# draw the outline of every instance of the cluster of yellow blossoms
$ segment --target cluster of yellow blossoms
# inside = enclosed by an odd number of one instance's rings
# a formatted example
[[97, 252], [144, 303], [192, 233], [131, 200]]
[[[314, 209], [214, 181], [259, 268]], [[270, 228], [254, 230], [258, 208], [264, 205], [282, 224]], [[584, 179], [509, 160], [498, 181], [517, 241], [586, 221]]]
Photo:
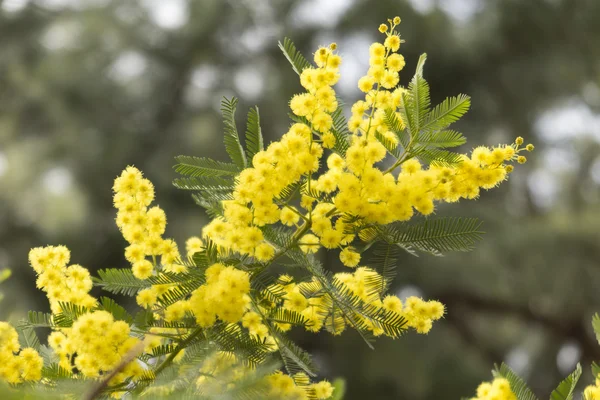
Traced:
[[491, 383], [487, 382], [482, 383], [477, 389], [477, 396], [471, 399], [474, 400], [517, 400], [517, 398], [511, 389], [509, 382], [504, 378], [495, 378]]
[[590, 385], [585, 388], [584, 393], [583, 399], [586, 400], [600, 400], [600, 376], [596, 376], [595, 382], [594, 385]]
[[[51, 347], [60, 358], [60, 366], [68, 371], [72, 371], [74, 366], [85, 376], [94, 378], [98, 377], [103, 373], [113, 370], [121, 361], [124, 355], [128, 353], [140, 340], [130, 336], [130, 327], [128, 323], [114, 319], [113, 315], [105, 311], [95, 311], [84, 314], [76, 320], [71, 328], [66, 328], [61, 331], [55, 331], [48, 337], [48, 342]], [[140, 377], [145, 369], [135, 360], [126, 366], [111, 380], [111, 384], [118, 384], [130, 377]]]
[[[143, 178], [142, 173], [136, 168], [128, 166], [115, 181], [113, 188], [114, 192], [114, 205], [118, 210], [116, 222], [124, 237], [130, 244], [125, 251], [125, 257], [132, 265], [132, 270], [137, 279], [146, 279], [153, 275], [157, 267], [157, 257], [160, 257], [160, 263], [163, 271], [172, 272], [183, 272], [187, 269], [181, 262], [181, 257], [175, 240], [162, 238], [166, 228], [166, 216], [163, 210], [158, 206], [148, 208], [154, 199], [154, 185], [147, 179]], [[150, 256], [152, 261], [148, 260]]]
[[[292, 324], [269, 318], [273, 311], [281, 310], [299, 314], [306, 322], [305, 329], [315, 332], [325, 329], [334, 334], [342, 334], [348, 324], [378, 335], [398, 336], [400, 329], [388, 329], [371, 315], [393, 316], [396, 327], [402, 319], [418, 333], [426, 334], [445, 311], [442, 303], [410, 297], [403, 303], [397, 296], [384, 294], [387, 283], [376, 270], [360, 266], [361, 254], [351, 243], [363, 238], [359, 232], [372, 226], [410, 220], [415, 212], [428, 216], [435, 211], [435, 203], [477, 198], [481, 190], [496, 187], [512, 170], [509, 161], [526, 162], [521, 150], [533, 151], [531, 144], [522, 149], [522, 137], [511, 145], [475, 148], [470, 155], [462, 155], [459, 163], [422, 165], [409, 145], [401, 144], [404, 152], [387, 171], [375, 166], [401, 145], [398, 135], [388, 124], [390, 109], [401, 127], [405, 125], [401, 111], [407, 90], [397, 85], [406, 61], [398, 52], [402, 41], [395, 30], [401, 19], [395, 18], [379, 28], [386, 38], [370, 47], [369, 71], [357, 84], [366, 97], [353, 105], [348, 127], [351, 134], [343, 147], [338, 141], [346, 139], [334, 116], [339, 106], [333, 86], [338, 82], [341, 60], [335, 44], [317, 49], [314, 55], [315, 66], [301, 70], [300, 81], [305, 93], [294, 96], [289, 104], [297, 122], [281, 138], [253, 156], [251, 166], [237, 174], [231, 199], [222, 202], [224, 216], [215, 218], [202, 229], [203, 240], [196, 236], [186, 240], [186, 260], [182, 259], [175, 241], [164, 237], [167, 222], [164, 210], [151, 204], [154, 200], [154, 186], [136, 167], [127, 167], [115, 181], [113, 186], [117, 225], [128, 244], [124, 253], [136, 278], [149, 284], [137, 293], [136, 302], [164, 322], [173, 323], [194, 316], [198, 330], [214, 327], [218, 321], [247, 331], [273, 351], [278, 350], [277, 334], [270, 332], [269, 323], [286, 332]], [[86, 377], [97, 378], [115, 369], [140, 340], [131, 335], [129, 323], [115, 319], [111, 313], [98, 309], [98, 301], [89, 294], [93, 283], [87, 270], [79, 265], [68, 265], [71, 253], [63, 246], [32, 249], [28, 258], [38, 277], [36, 285], [47, 293], [53, 314], [62, 313], [61, 303], [69, 303], [91, 310], [77, 318], [72, 327], [55, 329], [48, 342], [60, 360], [60, 366], [69, 371], [77, 370]], [[226, 259], [240, 255], [254, 267], [262, 268], [295, 246], [305, 253], [316, 253], [321, 247], [340, 250], [340, 261], [354, 271], [335, 274], [331, 283], [324, 276], [300, 283], [285, 274], [260, 294], [260, 303], [251, 296], [251, 273], [229, 264]], [[15, 330], [5, 323], [0, 323], [0, 378], [12, 383], [40, 379], [42, 362], [34, 349], [20, 349]], [[305, 373], [287, 375], [279, 372], [265, 378], [272, 399], [328, 399], [334, 389], [326, 380], [313, 384]], [[249, 374], [249, 368], [232, 353], [220, 351], [203, 362], [196, 385], [201, 393], [222, 388], [214, 376], [226, 374], [230, 384]], [[191, 293], [185, 293], [165, 307], [161, 297], [177, 289], [177, 283], [154, 284], [160, 278], [190, 272], [194, 254], [205, 250], [205, 241], [216, 244], [219, 260], [208, 267]], [[514, 400], [506, 379], [480, 385], [476, 400]], [[280, 248], [266, 239], [265, 226], [279, 224], [295, 228], [289, 248]], [[110, 385], [138, 379], [153, 365], [135, 360], [126, 365], [111, 380]], [[337, 291], [357, 299], [357, 310], [346, 310], [342, 317], [328, 283]], [[149, 328], [145, 352], [163, 343], [174, 344], [170, 337], [149, 339], [153, 333], [181, 333], [175, 328]], [[299, 207], [291, 204], [290, 187], [301, 192]], [[325, 149], [337, 149], [327, 159], [318, 177]], [[165, 361], [180, 360], [184, 352], [179, 349], [169, 356]]]
[[25, 348], [21, 349], [16, 330], [6, 322], [0, 322], [0, 379], [12, 384], [16, 384], [25, 381], [36, 381], [41, 379], [43, 363], [43, 359], [34, 348]]
[[60, 302], [69, 303], [88, 308], [96, 307], [97, 301], [89, 293], [93, 286], [93, 282], [87, 269], [77, 264], [67, 266], [70, 260], [70, 251], [64, 246], [48, 246], [30, 249], [29, 258], [30, 264], [38, 276], [36, 283], [38, 288], [46, 292], [49, 300], [52, 312], [55, 314], [61, 312]]

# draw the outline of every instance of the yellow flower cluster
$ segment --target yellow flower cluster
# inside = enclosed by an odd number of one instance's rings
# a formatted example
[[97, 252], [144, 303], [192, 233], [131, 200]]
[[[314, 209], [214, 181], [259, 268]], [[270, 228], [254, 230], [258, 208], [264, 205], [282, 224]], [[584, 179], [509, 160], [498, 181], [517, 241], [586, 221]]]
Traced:
[[583, 398], [585, 400], [600, 400], [600, 376], [596, 376], [595, 384], [594, 385], [590, 385], [585, 388]]
[[29, 255], [29, 261], [38, 276], [36, 283], [38, 288], [46, 292], [49, 300], [52, 312], [55, 314], [61, 312], [59, 302], [68, 302], [88, 308], [93, 308], [97, 303], [96, 299], [88, 294], [94, 284], [87, 269], [77, 264], [67, 266], [70, 260], [70, 251], [64, 246], [48, 246], [46, 247], [39, 247], [31, 249]]
[[217, 263], [209, 267], [205, 272], [206, 283], [195, 290], [187, 301], [179, 301], [168, 307], [165, 311], [165, 320], [174, 321], [182, 319], [186, 311], [190, 311], [195, 315], [198, 325], [202, 327], [210, 327], [216, 322], [217, 318], [227, 323], [236, 323], [241, 320], [249, 304], [250, 278], [248, 273], [232, 267]]
[[20, 348], [17, 332], [9, 323], [0, 321], [0, 379], [12, 384], [17, 384], [26, 381], [37, 381], [41, 379], [41, 373], [43, 365], [43, 359], [34, 348]]
[[[416, 297], [408, 297], [404, 306], [398, 296], [388, 295], [382, 298], [380, 294], [383, 286], [383, 279], [375, 270], [365, 267], [359, 267], [352, 273], [338, 273], [334, 275], [334, 280], [342, 283], [367, 306], [383, 309], [401, 315], [406, 321], [406, 326], [415, 329], [418, 333], [425, 334], [429, 332], [433, 322], [443, 317], [445, 310], [444, 305], [437, 301], [425, 301]], [[331, 333], [338, 335], [342, 333], [345, 329], [347, 321], [342, 318], [331, 318], [335, 309], [333, 301], [329, 295], [322, 293], [320, 283], [316, 280], [295, 284], [291, 276], [281, 275], [276, 284], [271, 285], [269, 289], [274, 293], [283, 290], [285, 294], [283, 302], [273, 305], [301, 314], [308, 322], [306, 329], [318, 333], [325, 325]], [[249, 329], [251, 333], [262, 332], [266, 327], [260, 324], [260, 316], [255, 313], [247, 313], [243, 319], [243, 325]], [[363, 318], [365, 325], [376, 336], [384, 334], [384, 330], [374, 322]], [[290, 324], [278, 324], [279, 328], [284, 331], [291, 329]], [[316, 293], [311, 297], [307, 298], [303, 293]]]
[[[335, 92], [332, 88], [339, 78], [338, 68], [342, 59], [329, 48], [322, 47], [315, 54], [316, 68], [306, 68], [301, 75], [301, 84], [308, 92], [293, 97], [290, 104], [294, 114], [305, 119], [309, 125], [302, 123], [293, 124], [280, 141], [271, 143], [267, 149], [256, 154], [252, 161], [252, 167], [240, 172], [234, 192], [234, 200], [223, 202], [225, 219], [217, 218], [204, 228], [203, 234], [222, 248], [255, 257], [258, 261], [267, 262], [276, 254], [274, 247], [264, 240], [262, 232], [259, 227], [281, 221], [285, 225], [294, 226], [299, 220], [301, 215], [293, 206], [284, 205], [280, 208], [276, 200], [284, 188], [299, 181], [302, 176], [316, 172], [319, 167], [319, 161], [323, 153], [323, 147], [332, 147], [335, 143], [335, 136], [330, 132], [333, 122], [331, 114], [338, 106]], [[313, 140], [313, 133], [321, 137], [322, 145]]]
[[297, 373], [292, 376], [279, 372], [268, 377], [267, 380], [269, 387], [269, 394], [273, 399], [290, 400], [308, 400], [317, 399], [321, 400], [330, 398], [333, 394], [334, 390], [333, 386], [327, 381], [321, 381], [317, 383], [311, 383], [309, 377], [303, 372]]
[[[196, 381], [196, 388], [204, 395], [215, 395], [223, 393], [229, 388], [235, 387], [235, 383], [241, 381], [254, 372], [246, 366], [231, 352], [220, 351], [211, 355], [203, 361], [199, 377]], [[320, 400], [330, 398], [333, 393], [334, 389], [330, 383], [326, 381], [311, 383], [310, 379], [305, 373], [298, 373], [292, 376], [287, 375], [281, 372], [277, 372], [264, 378], [261, 384], [265, 384], [268, 391], [267, 399], [278, 400]]]
[[[385, 122], [385, 110], [398, 110], [402, 103], [402, 93], [406, 90], [396, 86], [399, 81], [399, 72], [404, 66], [404, 58], [395, 52], [399, 49], [401, 40], [394, 30], [396, 23], [392, 21], [384, 43], [374, 43], [370, 48], [370, 67], [367, 74], [359, 80], [359, 88], [366, 93], [366, 98], [353, 104], [349, 127], [353, 134], [351, 144], [344, 158], [337, 154], [330, 155], [327, 161], [328, 171], [319, 177], [313, 189], [334, 197], [333, 204], [323, 203], [316, 206], [312, 215], [313, 221], [311, 229], [320, 239], [321, 244], [329, 249], [343, 246], [352, 241], [353, 236], [344, 234], [344, 222], [340, 219], [333, 221], [340, 213], [361, 218], [364, 223], [388, 224], [393, 222], [410, 220], [415, 210], [425, 216], [435, 211], [435, 201], [455, 202], [462, 198], [471, 199], [478, 197], [480, 190], [493, 188], [505, 179], [513, 167], [504, 162], [516, 160], [520, 163], [526, 162], [525, 156], [518, 156], [519, 146], [524, 141], [519, 137], [514, 145], [493, 148], [477, 147], [470, 156], [463, 155], [460, 163], [450, 166], [435, 164], [425, 169], [417, 159], [399, 160], [398, 165], [402, 165], [402, 172], [396, 178], [392, 174], [393, 168], [384, 172], [374, 165], [386, 157], [386, 149], [378, 137], [383, 137], [386, 142], [398, 145], [398, 139]], [[353, 267], [359, 264], [360, 255], [351, 248], [344, 248], [339, 257], [346, 266]], [[303, 240], [309, 244], [304, 250], [313, 252], [318, 250], [312, 235]], [[396, 111], [396, 118], [402, 123], [402, 115]], [[531, 151], [534, 146], [528, 145], [524, 150]]]
[[474, 400], [516, 400], [517, 398], [511, 389], [508, 381], [504, 378], [495, 378], [491, 383], [485, 382], [480, 385], [477, 390], [477, 396], [471, 399]]
[[[139, 279], [146, 279], [153, 275], [155, 269], [161, 267], [156, 264], [160, 255], [160, 262], [163, 271], [179, 273], [186, 271], [186, 267], [181, 263], [181, 258], [176, 242], [171, 239], [162, 239], [166, 228], [166, 214], [159, 206], [149, 207], [154, 199], [154, 185], [147, 179], [143, 178], [142, 174], [137, 168], [129, 166], [125, 169], [119, 177], [115, 179], [113, 188], [114, 194], [114, 205], [118, 210], [116, 222], [124, 237], [130, 244], [125, 251], [125, 257], [131, 263], [133, 274]], [[150, 256], [152, 261], [148, 260]]]
[[[113, 315], [105, 311], [94, 311], [81, 316], [74, 322], [73, 327], [54, 332], [48, 337], [48, 342], [51, 347], [60, 358], [60, 366], [71, 372], [75, 366], [84, 376], [95, 378], [115, 368], [121, 361], [124, 355], [129, 352], [140, 340], [130, 336], [130, 327], [125, 321], [115, 321]], [[120, 383], [131, 377], [135, 378], [141, 376], [144, 370], [137, 361], [133, 361], [120, 371], [111, 381], [111, 385]]]

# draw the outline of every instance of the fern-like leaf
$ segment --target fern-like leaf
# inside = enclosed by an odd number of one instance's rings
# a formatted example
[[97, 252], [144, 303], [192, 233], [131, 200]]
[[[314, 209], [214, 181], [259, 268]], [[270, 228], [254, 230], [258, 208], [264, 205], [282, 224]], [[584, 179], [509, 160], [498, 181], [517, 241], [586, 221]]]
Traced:
[[464, 94], [457, 95], [459, 96], [446, 98], [443, 102], [437, 105], [428, 115], [422, 127], [423, 131], [438, 131], [444, 129], [461, 118], [470, 108], [470, 97]]
[[27, 326], [23, 326], [21, 325], [16, 328], [18, 335], [19, 342], [22, 348], [30, 347], [36, 350], [40, 350], [40, 342], [38, 337], [33, 327]]
[[592, 320], [592, 325], [596, 338], [600, 345], [600, 317], [597, 312], [593, 317]]
[[246, 150], [248, 158], [251, 163], [255, 154], [263, 150], [264, 150], [264, 144], [260, 122], [260, 116], [258, 107], [254, 107], [249, 110], [247, 120], [247, 124], [245, 137], [246, 143]]
[[493, 373], [495, 377], [501, 377], [507, 379], [510, 385], [511, 390], [515, 395], [518, 400], [538, 400], [537, 398], [522, 379], [509, 367], [504, 363], [498, 368], [497, 366]]
[[393, 281], [396, 275], [397, 262], [400, 253], [400, 249], [396, 245], [387, 243], [379, 243], [374, 246], [372, 255], [369, 259], [369, 265], [380, 272], [380, 273], [383, 278], [381, 284], [381, 289], [380, 293], [384, 294], [389, 286]]
[[483, 232], [480, 230], [482, 222], [475, 218], [456, 218], [452, 217], [448, 218], [447, 217], [435, 219], [428, 219], [421, 223], [397, 229], [392, 228], [384, 228], [384, 232], [389, 229], [386, 240], [390, 240], [394, 243], [406, 246], [411, 246], [422, 251], [435, 253], [453, 251], [468, 251], [472, 249], [474, 244], [481, 239]]
[[234, 164], [213, 160], [209, 158], [189, 156], [180, 155], [175, 158], [178, 163], [174, 167], [175, 171], [180, 174], [192, 177], [209, 177], [234, 176], [239, 173], [240, 169]]
[[235, 113], [238, 103], [238, 99], [234, 97], [230, 99], [224, 98], [221, 102], [221, 110], [225, 127], [224, 142], [226, 150], [234, 164], [240, 169], [243, 169], [247, 167], [246, 155], [242, 146], [240, 140], [236, 125], [235, 117]]
[[445, 148], [457, 147], [466, 143], [466, 139], [460, 132], [452, 130], [445, 130], [443, 131], [429, 132], [419, 135], [416, 144], [424, 147]]
[[93, 277], [95, 285], [100, 287], [109, 292], [116, 294], [121, 294], [129, 296], [133, 296], [137, 294], [137, 292], [152, 285], [148, 282], [142, 281], [136, 278], [131, 270], [132, 269], [107, 269], [98, 271], [99, 278]]
[[113, 315], [114, 319], [124, 321], [130, 324], [133, 322], [133, 318], [125, 309], [110, 298], [106, 297], [102, 297], [100, 300], [100, 303], [97, 310], [103, 310], [108, 312]]
[[580, 364], [577, 364], [575, 371], [570, 374], [567, 378], [565, 378], [551, 394], [550, 400], [573, 400], [574, 391], [578, 381], [582, 373], [582, 369]]
[[28, 315], [26, 320], [22, 320], [19, 325], [34, 328], [44, 327], [45, 328], [50, 328], [54, 326], [52, 319], [52, 315], [48, 313], [33, 311], [29, 311]]
[[348, 124], [345, 117], [343, 113], [343, 104], [339, 98], [338, 101], [338, 107], [331, 115], [333, 122], [331, 131], [334, 135], [336, 139], [336, 142], [333, 148], [333, 150], [341, 156], [344, 157], [349, 147], [349, 141], [350, 133], [348, 129]]
[[293, 70], [299, 75], [301, 74], [304, 69], [311, 67], [310, 63], [297, 49], [292, 40], [286, 37], [282, 43], [280, 42], [278, 43], [279, 47], [292, 66]]

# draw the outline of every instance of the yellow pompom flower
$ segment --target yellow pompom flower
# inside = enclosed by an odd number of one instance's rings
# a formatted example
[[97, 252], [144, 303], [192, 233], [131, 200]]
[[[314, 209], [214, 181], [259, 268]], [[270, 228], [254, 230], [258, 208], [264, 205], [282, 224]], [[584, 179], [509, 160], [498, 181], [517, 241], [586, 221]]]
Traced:
[[360, 261], [361, 258], [360, 253], [356, 252], [352, 247], [345, 247], [340, 253], [340, 259], [343, 264], [348, 267], [356, 267]]

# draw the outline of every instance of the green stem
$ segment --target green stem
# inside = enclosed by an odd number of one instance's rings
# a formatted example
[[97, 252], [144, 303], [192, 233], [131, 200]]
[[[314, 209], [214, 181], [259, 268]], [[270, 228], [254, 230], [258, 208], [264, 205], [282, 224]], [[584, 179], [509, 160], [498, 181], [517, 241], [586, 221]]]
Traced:
[[204, 331], [199, 327], [194, 330], [190, 335], [180, 342], [174, 351], [156, 368], [154, 372], [156, 376], [172, 363], [175, 357], [183, 350], [197, 337]]

